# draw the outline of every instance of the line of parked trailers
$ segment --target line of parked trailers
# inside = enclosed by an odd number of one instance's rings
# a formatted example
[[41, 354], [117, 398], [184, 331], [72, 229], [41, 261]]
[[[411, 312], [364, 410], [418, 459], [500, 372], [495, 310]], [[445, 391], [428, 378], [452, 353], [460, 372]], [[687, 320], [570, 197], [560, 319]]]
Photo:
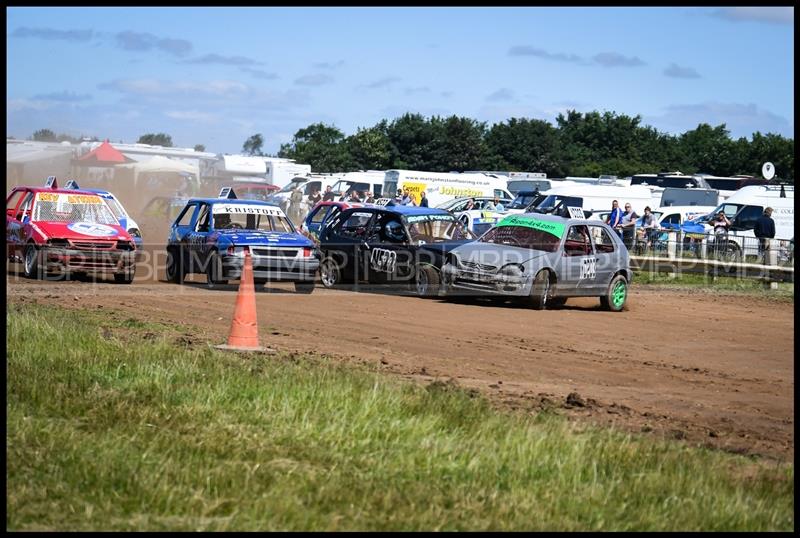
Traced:
[[[423, 296], [489, 295], [523, 300], [535, 308], [561, 304], [570, 296], [597, 296], [610, 311], [623, 309], [632, 277], [628, 252], [615, 231], [569, 196], [545, 191], [526, 204], [527, 193], [503, 197], [509, 208], [480, 222], [467, 213], [484, 209], [464, 209], [461, 203], [494, 201], [495, 196], [450, 199], [437, 209], [402, 205], [385, 198], [381, 204], [354, 204], [343, 202], [321, 202], [311, 211], [299, 231], [279, 206], [265, 201], [239, 198], [230, 187], [215, 198], [189, 198], [172, 223], [167, 244], [167, 279], [180, 284], [189, 273], [203, 273], [211, 289], [240, 277], [245, 253], [252, 257], [256, 281], [292, 281], [298, 293], [312, 293], [317, 276], [326, 288], [363, 282], [405, 290]], [[22, 262], [24, 275], [38, 279], [50, 273], [112, 273], [117, 282], [132, 283], [141, 238], [127, 213], [125, 222], [118, 216], [126, 212], [111, 193], [80, 189], [74, 182], [60, 190], [54, 177], [43, 187], [16, 187], [7, 198], [7, 253], [10, 261]], [[738, 220], [743, 209], [757, 207], [743, 203], [746, 197], [761, 195], [760, 203], [771, 205], [781, 234], [789, 217], [793, 225], [793, 187], [750, 186], [759, 193], [739, 192], [718, 208]], [[112, 201], [121, 207], [115, 213]]]

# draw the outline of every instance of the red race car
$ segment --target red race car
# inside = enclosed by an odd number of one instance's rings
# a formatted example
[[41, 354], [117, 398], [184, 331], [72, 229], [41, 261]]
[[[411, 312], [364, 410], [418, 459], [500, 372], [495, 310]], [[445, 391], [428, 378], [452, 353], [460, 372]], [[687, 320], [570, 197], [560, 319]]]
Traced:
[[45, 187], [17, 186], [7, 196], [7, 259], [12, 262], [22, 262], [25, 276], [29, 278], [44, 278], [48, 272], [57, 272], [61, 274], [79, 273], [96, 275], [113, 273], [115, 281], [128, 284], [133, 281], [135, 270], [135, 244], [133, 239], [121, 225], [101, 197], [86, 191], [58, 188], [56, 177], [50, 176]]

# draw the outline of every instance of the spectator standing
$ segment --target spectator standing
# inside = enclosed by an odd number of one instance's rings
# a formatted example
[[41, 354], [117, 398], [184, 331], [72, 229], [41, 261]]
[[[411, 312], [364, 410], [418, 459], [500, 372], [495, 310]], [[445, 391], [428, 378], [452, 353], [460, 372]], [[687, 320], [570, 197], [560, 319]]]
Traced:
[[360, 195], [360, 192], [354, 189], [350, 192], [349, 199], [348, 197], [347, 201], [357, 203], [361, 203], [362, 199]]
[[334, 194], [330, 185], [329, 184], [326, 188], [325, 192], [322, 199], [324, 201], [333, 201], [335, 197], [335, 194]]
[[467, 203], [467, 204], [464, 209], [464, 211], [468, 211], [474, 209], [475, 207], [475, 203], [473, 199], [471, 198], [470, 198]]
[[366, 203], [374, 203], [375, 201], [373, 194], [371, 191], [367, 191], [365, 196], [366, 196], [365, 200], [363, 201]]
[[402, 192], [402, 197], [400, 203], [400, 205], [414, 205], [413, 200], [413, 199], [408, 188], [404, 188]]
[[302, 220], [304, 211], [302, 207], [303, 199], [303, 193], [299, 188], [295, 187], [292, 191], [290, 196], [289, 217], [292, 222], [297, 226]]
[[771, 207], [766, 207], [761, 217], [755, 222], [754, 233], [759, 242], [759, 254], [765, 263], [767, 260], [766, 256], [769, 249], [769, 240], [774, 238], [775, 234], [775, 225], [774, 221], [771, 217], [773, 210]]
[[429, 207], [428, 202], [428, 200], [426, 196], [426, 193], [423, 189], [420, 194], [421, 197], [419, 206], [422, 207]]
[[658, 230], [658, 224], [655, 217], [650, 207], [646, 206], [644, 210], [644, 214], [642, 218], [642, 222], [643, 238], [645, 242], [645, 248], [650, 247], [654, 243], [655, 235]]
[[619, 207], [617, 200], [612, 200], [612, 209], [610, 213], [606, 222], [621, 236], [620, 226], [622, 217], [622, 211]]
[[318, 190], [315, 189], [308, 197], [308, 203], [311, 208], [313, 208], [316, 204], [322, 200], [322, 197]]
[[628, 249], [632, 249], [635, 236], [636, 222], [639, 216], [632, 209], [631, 204], [627, 203], [625, 205], [625, 211], [622, 215], [619, 227], [622, 229], [622, 236], [623, 242]]

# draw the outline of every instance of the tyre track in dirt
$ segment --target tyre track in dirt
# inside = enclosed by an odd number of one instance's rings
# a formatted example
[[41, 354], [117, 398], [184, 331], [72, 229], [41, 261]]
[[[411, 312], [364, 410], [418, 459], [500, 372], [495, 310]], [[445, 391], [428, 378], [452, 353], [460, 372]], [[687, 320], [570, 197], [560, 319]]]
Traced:
[[[563, 309], [538, 311], [501, 304], [465, 304], [380, 293], [317, 289], [312, 295], [295, 295], [290, 285], [272, 285], [257, 294], [257, 309], [262, 345], [299, 353], [314, 352], [340, 360], [374, 364], [385, 372], [425, 383], [448, 379], [464, 387], [481, 391], [502, 406], [523, 409], [553, 408], [570, 417], [744, 453], [753, 453], [783, 459], [793, 458], [794, 325], [793, 305], [745, 296], [639, 289], [633, 284], [627, 311], [618, 314], [601, 311], [597, 299], [571, 299]], [[8, 299], [83, 308], [115, 309], [138, 319], [178, 324], [195, 345], [223, 343], [227, 336], [237, 288], [233, 285], [216, 290], [206, 290], [201, 276], [185, 286], [138, 280], [131, 286], [78, 282], [34, 282], [10, 276], [7, 281]]]

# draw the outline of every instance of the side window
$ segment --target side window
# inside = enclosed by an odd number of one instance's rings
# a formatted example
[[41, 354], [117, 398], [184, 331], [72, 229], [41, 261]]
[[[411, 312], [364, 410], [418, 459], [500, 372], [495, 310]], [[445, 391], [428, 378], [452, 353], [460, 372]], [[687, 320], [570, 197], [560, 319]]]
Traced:
[[28, 191], [25, 196], [21, 204], [18, 209], [18, 220], [22, 220], [26, 216], [30, 217], [33, 203], [34, 194], [32, 191]]
[[359, 239], [366, 237], [367, 227], [373, 214], [369, 212], [357, 211], [350, 214], [340, 228], [339, 235], [346, 238]]
[[744, 230], [753, 229], [757, 220], [763, 213], [763, 207], [759, 206], [745, 206], [736, 217], [736, 221], [735, 224], [740, 228]]
[[661, 224], [670, 224], [679, 225], [680, 223], [680, 215], [676, 213], [677, 214], [671, 214], [666, 216], [662, 219]]
[[383, 185], [379, 183], [380, 184], [376, 184], [372, 187], [374, 188], [373, 193], [373, 197], [377, 199], [381, 197], [382, 193], [382, 189]]
[[15, 216], [15, 211], [22, 197], [25, 192], [24, 190], [19, 190], [12, 193], [7, 200], [7, 216], [18, 219], [18, 221], [20, 217]]
[[564, 254], [567, 256], [583, 256], [592, 254], [592, 249], [589, 237], [588, 225], [572, 225], [567, 234], [564, 247]]
[[495, 196], [501, 199], [505, 199], [507, 197], [506, 196], [503, 190], [499, 189], [494, 189], [494, 196]]
[[381, 230], [381, 239], [386, 242], [391, 243], [400, 243], [407, 242], [409, 238], [401, 221], [397, 218], [389, 218], [384, 220]]
[[176, 226], [187, 226], [190, 224], [192, 216], [196, 207], [196, 204], [188, 204], [183, 210], [179, 216], [176, 220]]
[[469, 201], [465, 200], [456, 205], [452, 207], [450, 211], [454, 213], [459, 212], [465, 210], [466, 206], [468, 202]]
[[326, 217], [330, 210], [331, 206], [321, 206], [312, 217], [311, 222], [314, 223], [321, 223]]
[[200, 232], [207, 232], [209, 229], [209, 223], [210, 213], [208, 204], [202, 204], [200, 207], [195, 227], [195, 231]]
[[594, 240], [596, 253], [612, 253], [615, 249], [614, 243], [606, 228], [600, 226], [590, 226], [591, 234]]

